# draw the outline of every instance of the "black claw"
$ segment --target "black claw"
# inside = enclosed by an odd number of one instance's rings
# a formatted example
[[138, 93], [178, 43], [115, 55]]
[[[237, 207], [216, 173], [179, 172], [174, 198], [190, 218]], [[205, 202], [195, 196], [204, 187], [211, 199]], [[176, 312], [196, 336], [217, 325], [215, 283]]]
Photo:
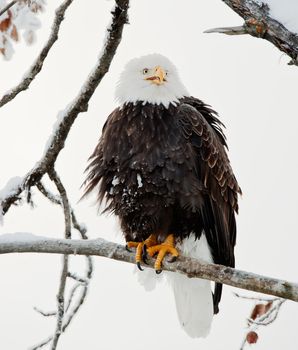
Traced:
[[143, 267], [142, 269], [141, 264], [140, 262], [137, 262], [137, 266], [140, 271], [143, 271]]
[[155, 270], [156, 274], [161, 274], [162, 270]]
[[142, 248], [142, 259], [145, 264], [148, 265], [147, 256], [147, 248], [145, 243]]
[[172, 256], [171, 258], [167, 260], [169, 263], [175, 262], [177, 259], [177, 257], [176, 256]]
[[125, 249], [129, 252], [133, 252], [128, 248], [128, 245], [125, 245]]

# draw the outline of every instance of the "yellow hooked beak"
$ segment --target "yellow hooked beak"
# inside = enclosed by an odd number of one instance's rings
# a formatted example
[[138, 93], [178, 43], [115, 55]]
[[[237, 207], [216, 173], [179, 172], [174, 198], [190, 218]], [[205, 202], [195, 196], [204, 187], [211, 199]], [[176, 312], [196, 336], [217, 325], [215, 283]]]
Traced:
[[166, 82], [165, 76], [166, 78], [166, 73], [164, 69], [162, 67], [158, 66], [157, 66], [153, 69], [155, 74], [145, 79], [146, 80], [150, 81], [154, 84], [159, 85], [165, 84], [163, 83]]

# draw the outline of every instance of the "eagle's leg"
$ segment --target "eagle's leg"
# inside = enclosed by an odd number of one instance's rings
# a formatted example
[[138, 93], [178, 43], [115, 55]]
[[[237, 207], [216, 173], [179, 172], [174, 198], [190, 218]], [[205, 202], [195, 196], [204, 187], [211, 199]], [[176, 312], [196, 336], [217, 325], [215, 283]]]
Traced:
[[171, 254], [173, 258], [174, 259], [175, 259], [179, 256], [179, 252], [178, 251], [175, 247], [175, 239], [173, 234], [169, 234], [171, 235], [168, 235], [164, 242], [160, 244], [151, 246], [152, 247], [147, 248], [147, 253], [152, 257], [157, 254], [157, 257], [154, 266], [157, 274], [161, 273], [162, 269], [162, 262], [166, 254]]
[[128, 248], [132, 248], [132, 247], [136, 248], [136, 251], [135, 260], [138, 267], [141, 271], [143, 270], [141, 267], [141, 263], [142, 261], [146, 262], [145, 260], [146, 252], [146, 248], [153, 246], [156, 246], [157, 242], [157, 240], [156, 235], [152, 234], [144, 241], [142, 242], [137, 242], [131, 241], [127, 242], [126, 247]]

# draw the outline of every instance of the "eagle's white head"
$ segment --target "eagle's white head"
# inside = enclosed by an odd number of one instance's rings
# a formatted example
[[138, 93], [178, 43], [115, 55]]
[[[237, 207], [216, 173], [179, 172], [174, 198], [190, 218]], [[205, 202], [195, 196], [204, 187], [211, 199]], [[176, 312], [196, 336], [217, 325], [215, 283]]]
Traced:
[[186, 89], [180, 80], [177, 70], [170, 60], [164, 56], [159, 54], [150, 54], [148, 55], [133, 59], [127, 63], [120, 77], [116, 91], [116, 99], [122, 104], [130, 102], [137, 103], [135, 102], [141, 101], [156, 104], [163, 104], [167, 109], [170, 103], [175, 104], [178, 100], [178, 99], [189, 95]]

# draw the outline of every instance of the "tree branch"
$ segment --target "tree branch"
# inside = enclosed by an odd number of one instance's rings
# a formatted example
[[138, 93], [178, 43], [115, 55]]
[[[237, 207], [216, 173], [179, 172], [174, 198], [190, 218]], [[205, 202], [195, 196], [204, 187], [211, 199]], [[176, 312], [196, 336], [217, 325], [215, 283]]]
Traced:
[[35, 61], [28, 71], [25, 75], [22, 81], [16, 86], [7, 92], [0, 100], [0, 107], [4, 106], [7, 103], [13, 99], [21, 92], [29, 88], [30, 84], [41, 70], [44, 62], [46, 58], [54, 43], [57, 41], [61, 23], [64, 19], [64, 15], [67, 9], [71, 4], [74, 0], [65, 0], [57, 9], [49, 39], [48, 40]]
[[14, 0], [12, 1], [2, 9], [0, 11], [0, 16], [1, 16], [13, 6], [18, 2], [18, 0]]
[[[210, 264], [181, 256], [176, 262], [170, 263], [165, 261], [163, 267], [166, 271], [178, 272], [188, 276], [206, 279], [236, 287], [279, 297], [295, 301], [298, 301], [298, 284], [293, 283], [283, 280], [268, 277], [215, 264]], [[135, 254], [126, 250], [124, 246], [107, 241], [103, 239], [87, 240], [50, 239], [43, 237], [24, 234], [11, 234], [0, 237], [0, 254], [33, 252], [38, 253], [70, 254], [81, 255], [92, 255], [106, 257], [112, 259], [135, 264]], [[154, 260], [148, 257], [148, 267], [154, 268]]]
[[[68, 272], [68, 255], [64, 254], [63, 257], [63, 264], [61, 273], [60, 282], [59, 288], [57, 296], [57, 321], [56, 328], [53, 339], [51, 349], [54, 350], [56, 349], [62, 330], [63, 320], [65, 312], [65, 306], [64, 297]], [[66, 191], [58, 175], [53, 168], [49, 174], [50, 178], [55, 184], [58, 191], [61, 199], [60, 201], [64, 212], [65, 230], [64, 237], [67, 239], [71, 239], [71, 211]]]
[[229, 35], [238, 35], [247, 34], [267, 40], [277, 47], [280, 51], [284, 52], [291, 57], [290, 65], [298, 65], [298, 35], [290, 31], [282, 24], [270, 16], [270, 9], [268, 5], [263, 3], [261, 4], [253, 0], [222, 0], [226, 4], [246, 21], [242, 26], [234, 27], [230, 27], [216, 28], [205, 31], [207, 33], [221, 33]]
[[[34, 346], [31, 350], [36, 350], [41, 348], [48, 344], [52, 341], [52, 347], [57, 344], [59, 337], [66, 329], [84, 302], [89, 288], [89, 281], [91, 280], [93, 271], [93, 262], [91, 256], [86, 256], [87, 264], [86, 277], [80, 277], [75, 274], [65, 270], [65, 259], [66, 255], [64, 255], [64, 262], [61, 276], [60, 289], [63, 282], [66, 283], [66, 277], [71, 278], [77, 282], [72, 289], [66, 305], [64, 308], [64, 313], [62, 318], [60, 314], [59, 322], [57, 318], [57, 326], [55, 334], [46, 338], [38, 344]], [[53, 203], [61, 206], [68, 209], [65, 215], [65, 222], [69, 232], [70, 232], [70, 225], [80, 233], [82, 239], [88, 239], [86, 227], [78, 222], [73, 209], [69, 206], [66, 191], [57, 174], [50, 171], [50, 178], [55, 182], [58, 191], [59, 189], [60, 197], [52, 193], [40, 182], [36, 184], [41, 193]], [[75, 306], [69, 311], [73, 301], [75, 293], [81, 288], [81, 292], [79, 297], [76, 301]], [[58, 298], [58, 312], [60, 306]], [[54, 314], [59, 317], [59, 312]]]
[[11, 205], [16, 203], [20, 198], [21, 193], [27, 188], [29, 188], [37, 184], [45, 173], [52, 169], [60, 151], [64, 148], [65, 142], [71, 127], [79, 114], [88, 110], [88, 104], [94, 92], [104, 76], [108, 71], [112, 60], [121, 41], [123, 28], [128, 21], [127, 13], [129, 4], [129, 0], [116, 0], [116, 5], [112, 13], [112, 21], [107, 30], [108, 34], [104, 46], [102, 53], [99, 58], [97, 63], [85, 82], [76, 98], [71, 102], [65, 110], [59, 117], [59, 121], [57, 126], [49, 140], [44, 155], [41, 159], [32, 169], [29, 173], [27, 173], [17, 187], [10, 191], [8, 195], [1, 199], [0, 204], [1, 209], [4, 215], [9, 209]]

